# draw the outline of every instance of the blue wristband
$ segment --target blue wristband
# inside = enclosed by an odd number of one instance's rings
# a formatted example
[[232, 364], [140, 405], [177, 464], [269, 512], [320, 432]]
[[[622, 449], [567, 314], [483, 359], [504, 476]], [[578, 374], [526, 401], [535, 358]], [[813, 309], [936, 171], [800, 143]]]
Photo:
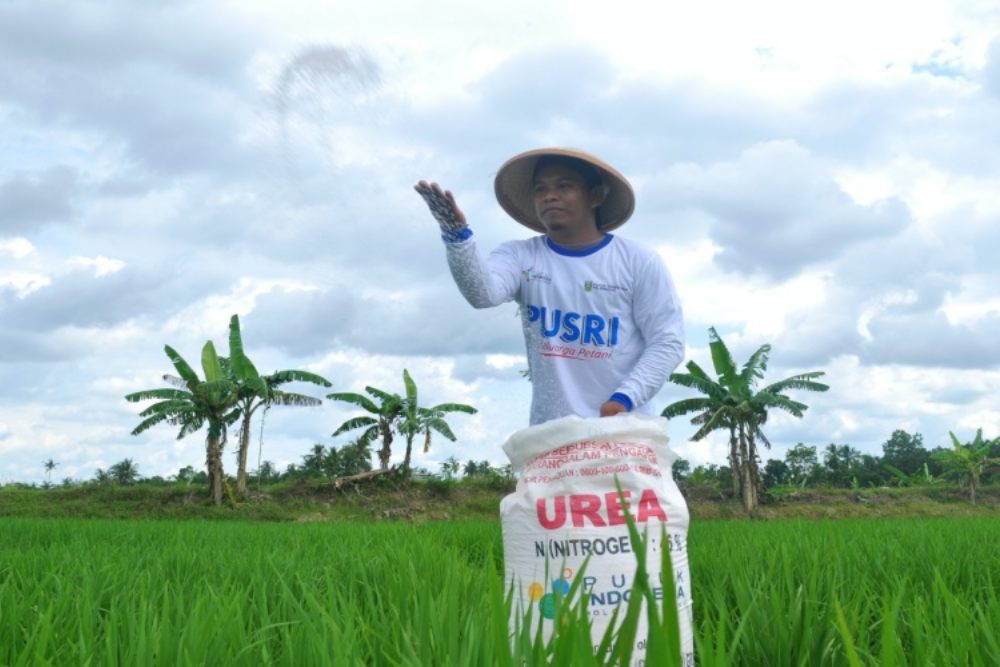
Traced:
[[632, 400], [626, 395], [617, 391], [616, 393], [612, 394], [609, 400], [617, 402], [625, 406], [626, 410], [630, 412], [632, 411], [634, 406]]
[[466, 226], [456, 231], [450, 231], [442, 233], [442, 239], [447, 243], [457, 243], [465, 241], [472, 237], [473, 233], [470, 227]]

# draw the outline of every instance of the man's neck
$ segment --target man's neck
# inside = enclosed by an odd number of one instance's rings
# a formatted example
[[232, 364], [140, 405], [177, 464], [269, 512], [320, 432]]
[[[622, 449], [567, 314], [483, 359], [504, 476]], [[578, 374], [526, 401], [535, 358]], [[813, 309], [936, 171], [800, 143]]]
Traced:
[[562, 234], [550, 232], [546, 234], [550, 241], [561, 247], [569, 249], [578, 250], [585, 249], [602, 243], [605, 237], [605, 233], [595, 228], [584, 233], [568, 234]]

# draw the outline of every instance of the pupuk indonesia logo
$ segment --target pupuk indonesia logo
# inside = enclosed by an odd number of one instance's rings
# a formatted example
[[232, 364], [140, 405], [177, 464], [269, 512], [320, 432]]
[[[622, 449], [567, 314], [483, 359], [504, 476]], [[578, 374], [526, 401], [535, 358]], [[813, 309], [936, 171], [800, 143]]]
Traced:
[[570, 594], [573, 571], [569, 568], [563, 568], [560, 576], [551, 580], [551, 593], [545, 593], [543, 585], [537, 581], [532, 583], [527, 590], [530, 601], [538, 603], [539, 610], [543, 618], [551, 620], [555, 617], [556, 598], [565, 598]]
[[583, 290], [588, 293], [589, 293], [595, 290], [609, 292], [621, 292], [623, 293], [629, 291], [626, 287], [615, 285], [599, 283], [592, 280], [588, 280], [583, 283]]

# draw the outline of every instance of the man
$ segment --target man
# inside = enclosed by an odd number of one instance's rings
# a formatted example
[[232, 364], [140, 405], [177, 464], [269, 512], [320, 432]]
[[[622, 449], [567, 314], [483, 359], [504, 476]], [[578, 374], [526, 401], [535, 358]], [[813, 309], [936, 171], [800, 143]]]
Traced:
[[583, 417], [608, 416], [633, 411], [649, 412], [649, 402], [684, 357], [682, 310], [672, 282], [659, 256], [649, 248], [609, 233], [626, 222], [634, 210], [634, 194], [627, 180], [609, 165], [583, 151], [553, 148], [533, 150], [517, 155], [500, 167], [495, 180], [495, 193], [503, 209], [518, 222], [544, 235], [505, 243], [484, 259], [475, 246], [470, 228], [452, 193], [422, 180], [414, 188], [424, 198], [440, 226], [452, 275], [463, 296], [476, 308], [492, 307], [513, 300], [519, 304], [533, 389], [530, 421], [532, 425], [573, 414]]

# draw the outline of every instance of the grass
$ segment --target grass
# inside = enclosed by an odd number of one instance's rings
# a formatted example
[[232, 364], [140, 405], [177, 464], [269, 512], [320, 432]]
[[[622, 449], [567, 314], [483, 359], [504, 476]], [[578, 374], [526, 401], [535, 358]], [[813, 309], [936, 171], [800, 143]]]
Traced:
[[[265, 487], [262, 493], [252, 488], [250, 498], [234, 507], [209, 505], [204, 487], [180, 485], [156, 486], [145, 484], [127, 487], [86, 485], [45, 490], [10, 486], [0, 487], [0, 516], [106, 518], [298, 521], [356, 520], [360, 521], [409, 520], [497, 519], [499, 500], [513, 488], [466, 480], [451, 484], [403, 483], [374, 484], [344, 492], [334, 490], [328, 482], [302, 481]], [[933, 487], [859, 489], [772, 489], [757, 513], [757, 519], [988, 516], [1000, 518], [1000, 486], [983, 489], [979, 505], [973, 506], [956, 487], [937, 486]], [[745, 514], [738, 502], [707, 487], [682, 487], [694, 521], [745, 518]]]
[[[507, 602], [503, 592], [500, 533], [496, 521], [277, 523], [0, 518], [0, 665], [193, 665], [197, 664], [488, 665], [542, 664], [547, 651], [525, 639], [511, 648], [507, 638]], [[1000, 647], [995, 631], [1000, 625], [1000, 522], [986, 516], [949, 519], [848, 519], [837, 521], [695, 522], [688, 537], [699, 665], [1000, 665]], [[570, 608], [554, 664], [564, 664], [586, 636]]]

